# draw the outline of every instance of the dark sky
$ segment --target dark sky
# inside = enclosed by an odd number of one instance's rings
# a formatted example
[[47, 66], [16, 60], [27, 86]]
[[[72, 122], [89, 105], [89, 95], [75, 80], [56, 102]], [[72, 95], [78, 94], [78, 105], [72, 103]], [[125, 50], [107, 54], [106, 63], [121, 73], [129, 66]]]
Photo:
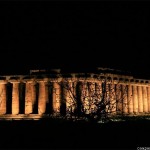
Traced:
[[0, 33], [0, 62], [1, 74], [8, 73], [24, 72], [30, 69], [59, 68], [86, 70], [99, 66], [127, 70], [145, 75], [150, 77], [150, 53], [149, 55], [150, 48], [149, 43], [150, 45], [149, 34], [150, 2], [146, 1], [66, 1], [8, 1], [4, 1], [0, 3], [0, 19], [1, 17], [0, 26], [1, 24]]

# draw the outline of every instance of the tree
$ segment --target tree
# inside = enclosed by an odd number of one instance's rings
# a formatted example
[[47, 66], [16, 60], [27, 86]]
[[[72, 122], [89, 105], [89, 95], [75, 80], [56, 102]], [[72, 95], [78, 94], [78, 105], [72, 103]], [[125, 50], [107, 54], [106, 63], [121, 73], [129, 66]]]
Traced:
[[66, 116], [70, 117], [81, 118], [79, 117], [85, 118], [91, 121], [106, 120], [108, 120], [111, 116], [116, 115], [123, 115], [128, 112], [127, 111], [128, 102], [127, 99], [127, 88], [128, 88], [124, 81], [121, 79], [117, 79], [113, 78], [108, 74], [103, 74], [103, 76], [101, 75], [97, 75], [93, 77], [89, 77], [69, 78], [62, 78], [61, 82], [57, 83], [60, 84], [62, 91], [62, 103], [66, 105], [65, 106]]

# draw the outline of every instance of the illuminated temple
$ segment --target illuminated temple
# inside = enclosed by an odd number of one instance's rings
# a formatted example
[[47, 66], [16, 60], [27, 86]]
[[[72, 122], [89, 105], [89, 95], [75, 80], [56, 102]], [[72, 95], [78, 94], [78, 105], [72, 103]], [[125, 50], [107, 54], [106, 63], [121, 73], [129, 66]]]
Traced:
[[[102, 68], [97, 68], [98, 71], [93, 73], [64, 73], [59, 69], [55, 69], [51, 71], [39, 70], [31, 70], [28, 75], [12, 75], [0, 76], [0, 119], [39, 119], [44, 117], [62, 115], [66, 115], [72, 114], [76, 111], [81, 111], [80, 105], [82, 105], [84, 110], [88, 114], [95, 110], [97, 106], [94, 102], [98, 99], [100, 102], [102, 93], [105, 92], [106, 101], [109, 101], [109, 105], [112, 107], [110, 111], [107, 105], [106, 109], [114, 114], [135, 115], [150, 114], [150, 80], [139, 79], [134, 77], [131, 75], [126, 75], [109, 70], [107, 72]], [[104, 82], [106, 86], [105, 91], [104, 91]]]

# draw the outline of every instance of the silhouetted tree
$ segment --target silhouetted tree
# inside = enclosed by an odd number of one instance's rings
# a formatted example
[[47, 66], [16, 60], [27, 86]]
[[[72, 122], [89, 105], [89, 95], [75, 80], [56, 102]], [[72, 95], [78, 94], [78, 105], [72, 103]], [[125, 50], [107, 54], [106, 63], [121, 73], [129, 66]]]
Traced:
[[62, 81], [58, 83], [63, 87], [63, 98], [62, 96], [63, 101], [66, 105], [66, 116], [78, 118], [81, 117], [85, 118], [91, 121], [105, 120], [109, 120], [110, 116], [117, 115], [122, 115], [127, 112], [127, 87], [124, 83], [124, 81], [118, 80], [116, 80], [108, 76], [100, 77], [102, 76], [96, 76], [98, 77], [90, 78], [86, 77], [80, 78], [62, 78]]

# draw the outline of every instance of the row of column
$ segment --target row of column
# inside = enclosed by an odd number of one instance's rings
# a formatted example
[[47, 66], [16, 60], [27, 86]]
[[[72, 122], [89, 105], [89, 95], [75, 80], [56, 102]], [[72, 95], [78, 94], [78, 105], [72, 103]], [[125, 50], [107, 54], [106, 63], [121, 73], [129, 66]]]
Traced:
[[[24, 112], [25, 114], [29, 114], [33, 113], [33, 108], [36, 101], [36, 95], [38, 91], [38, 114], [42, 114], [45, 113], [46, 108], [46, 104], [48, 100], [48, 88], [45, 81], [39, 81], [39, 90], [37, 91], [35, 85], [36, 83], [32, 81], [29, 81], [25, 82], [25, 95], [24, 108]], [[12, 83], [12, 105], [11, 103], [12, 114], [17, 115], [15, 114], [19, 114], [20, 107], [19, 102], [20, 104], [20, 99], [19, 86], [20, 82], [18, 81], [9, 81], [9, 83]], [[0, 114], [6, 114], [7, 106], [7, 90], [6, 86], [7, 82], [0, 82]]]
[[138, 85], [140, 86], [132, 85], [134, 86], [129, 85], [128, 96], [129, 101], [129, 105], [128, 109], [129, 113], [141, 113], [145, 112], [146, 113], [150, 112], [150, 87], [142, 86]]
[[[43, 80], [39, 81], [38, 82], [38, 91], [36, 88], [37, 82], [32, 81], [28, 81], [24, 82], [25, 84], [25, 89], [24, 108], [24, 114], [29, 114], [33, 113], [33, 108], [35, 107], [37, 107], [38, 111], [37, 113], [39, 114], [43, 114], [46, 113], [46, 109], [50, 109], [51, 108], [46, 108], [47, 104], [50, 103], [54, 114], [59, 114], [60, 112], [60, 108], [62, 103], [66, 103], [66, 111], [73, 111], [74, 108], [75, 110], [75, 105], [74, 107], [75, 102], [73, 99], [72, 91], [73, 87], [72, 88], [72, 83], [69, 83], [71, 88], [69, 90], [64, 88], [62, 91], [62, 88], [61, 83], [56, 82], [52, 82], [52, 86], [50, 87], [49, 88], [49, 83], [46, 81], [41, 81]], [[11, 114], [15, 115], [19, 114], [20, 106], [19, 102], [20, 103], [21, 102], [20, 98], [19, 87], [20, 82], [18, 81], [10, 81], [8, 82], [12, 84], [12, 97], [11, 110]], [[0, 83], [0, 115], [6, 114], [7, 110], [7, 90], [6, 85], [9, 83], [5, 81], [1, 82]], [[51, 90], [51, 96], [49, 96], [49, 90]], [[37, 106], [34, 105], [37, 101]], [[37, 97], [38, 94], [38, 99]], [[63, 101], [62, 99], [63, 97]]]
[[[119, 84], [109, 84], [111, 83], [105, 85], [101, 82], [97, 83], [91, 82], [81, 82], [76, 90], [77, 84], [76, 82], [68, 82], [67, 84], [63, 84], [63, 89], [61, 84], [56, 82], [52, 82], [53, 86], [52, 87], [52, 99], [49, 98], [49, 92], [48, 81], [38, 81], [39, 85], [38, 92], [36, 88], [35, 89], [36, 82], [32, 81], [26, 81], [25, 84], [25, 106], [24, 104], [25, 109], [24, 113], [29, 114], [33, 113], [33, 109], [37, 100], [37, 92], [38, 94], [38, 114], [45, 114], [46, 110], [47, 103], [52, 103], [53, 113], [60, 113], [62, 103], [65, 104], [65, 108], [67, 112], [74, 112], [78, 105], [83, 104], [84, 109], [87, 114], [97, 109], [97, 105], [95, 104], [104, 99], [104, 105], [106, 106], [106, 110], [111, 113], [112, 112], [130, 113], [128, 114], [137, 113], [146, 113], [150, 112], [150, 86], [136, 85], [127, 84], [129, 85]], [[19, 114], [20, 106], [19, 86], [20, 82], [12, 80], [14, 81], [9, 81], [12, 85], [12, 114]], [[7, 106], [7, 90], [6, 86], [7, 82], [2, 80], [0, 83], [0, 114], [6, 114]]]
[[[84, 109], [85, 107], [87, 113], [89, 113], [98, 109], [96, 104], [100, 104], [100, 109], [104, 109], [103, 106], [105, 107], [105, 111], [108, 113], [116, 113], [121, 114], [119, 113], [129, 114], [146, 113], [150, 113], [150, 87], [145, 85], [131, 84], [121, 84], [115, 83], [117, 84], [109, 83], [101, 83], [103, 82], [92, 83], [84, 82], [86, 83], [82, 83], [81, 94], [81, 100], [83, 104], [84, 102]], [[102, 102], [101, 104], [99, 103]]]

